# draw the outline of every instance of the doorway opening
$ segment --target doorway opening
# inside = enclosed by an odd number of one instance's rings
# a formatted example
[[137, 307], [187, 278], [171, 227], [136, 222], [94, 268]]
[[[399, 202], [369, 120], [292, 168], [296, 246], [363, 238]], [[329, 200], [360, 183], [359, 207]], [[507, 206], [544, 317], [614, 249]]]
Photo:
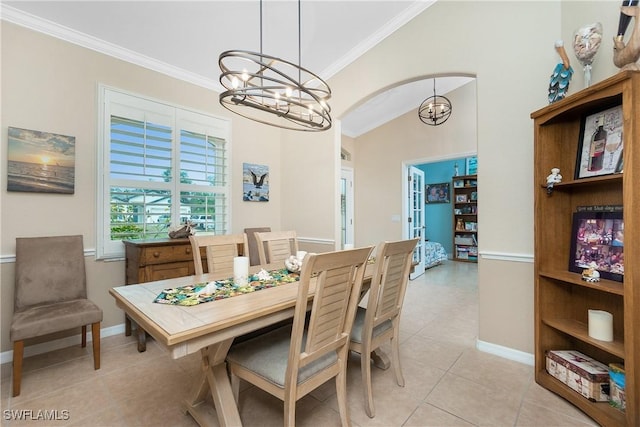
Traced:
[[340, 189], [340, 207], [341, 229], [341, 248], [344, 249], [346, 245], [354, 245], [354, 221], [353, 217], [354, 207], [353, 193], [354, 195], [353, 176], [354, 176], [352, 168], [343, 167], [341, 170]]
[[[422, 206], [417, 207], [409, 194], [411, 185], [407, 179], [407, 187], [404, 192], [403, 208], [408, 218], [420, 211], [423, 216], [422, 223], [424, 227], [423, 241], [430, 241], [440, 243], [445, 249], [450, 260], [452, 257], [454, 248], [453, 233], [453, 203], [451, 199], [453, 178], [457, 173], [463, 176], [466, 172], [466, 159], [476, 157], [476, 152], [468, 152], [464, 153], [457, 153], [435, 158], [418, 159], [405, 162], [403, 166], [407, 174], [411, 174], [413, 170], [417, 169], [424, 174], [424, 186], [448, 184], [450, 194], [448, 199], [439, 203], [428, 203], [423, 197]], [[405, 232], [406, 238], [413, 238], [410, 223]]]

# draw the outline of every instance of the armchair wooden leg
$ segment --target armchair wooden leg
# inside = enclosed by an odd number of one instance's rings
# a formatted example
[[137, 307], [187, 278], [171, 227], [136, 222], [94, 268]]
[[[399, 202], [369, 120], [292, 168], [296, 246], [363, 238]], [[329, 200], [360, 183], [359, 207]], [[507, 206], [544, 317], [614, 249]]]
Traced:
[[[94, 365], [94, 369], [96, 370], [100, 369], [100, 322], [92, 323], [92, 337], [93, 349]], [[86, 325], [84, 328], [86, 329]]]
[[86, 329], [87, 331], [86, 325], [83, 325], [82, 328], [81, 334], [82, 336], [81, 347], [84, 348], [86, 347]]
[[23, 359], [24, 345], [24, 341], [20, 340], [21, 341], [15, 341], [13, 347], [13, 397], [19, 396], [21, 387], [21, 379]]

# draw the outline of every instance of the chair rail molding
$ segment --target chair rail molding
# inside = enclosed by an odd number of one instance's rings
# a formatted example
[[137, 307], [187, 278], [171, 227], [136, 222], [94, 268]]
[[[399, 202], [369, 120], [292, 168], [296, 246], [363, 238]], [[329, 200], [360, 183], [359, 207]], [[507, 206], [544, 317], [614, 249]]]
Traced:
[[515, 262], [533, 263], [534, 259], [533, 254], [511, 253], [507, 252], [489, 251], [479, 251], [480, 258], [491, 260], [497, 260]]

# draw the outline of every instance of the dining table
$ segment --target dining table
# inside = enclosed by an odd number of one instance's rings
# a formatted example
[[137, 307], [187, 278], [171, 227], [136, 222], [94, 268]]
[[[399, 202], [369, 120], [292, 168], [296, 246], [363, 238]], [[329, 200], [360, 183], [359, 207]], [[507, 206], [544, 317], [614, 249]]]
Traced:
[[[185, 401], [185, 412], [190, 414], [200, 426], [215, 425], [216, 413], [219, 426], [238, 426], [242, 424], [226, 367], [225, 357], [235, 338], [293, 318], [294, 309], [300, 281], [296, 281], [265, 289], [193, 305], [174, 305], [155, 302], [165, 290], [202, 285], [226, 278], [211, 273], [115, 287], [109, 290], [116, 303], [136, 324], [167, 349], [172, 358], [176, 359], [195, 353], [200, 352], [202, 375], [194, 385], [192, 391]], [[249, 274], [255, 274], [263, 270], [267, 272], [282, 270], [282, 265], [259, 265], [249, 267]], [[370, 286], [372, 276], [375, 269], [374, 262], [366, 265], [362, 296]], [[378, 351], [372, 357], [384, 368], [386, 355]], [[205, 400], [210, 392], [213, 402], [213, 409]], [[311, 299], [315, 283], [310, 283]]]

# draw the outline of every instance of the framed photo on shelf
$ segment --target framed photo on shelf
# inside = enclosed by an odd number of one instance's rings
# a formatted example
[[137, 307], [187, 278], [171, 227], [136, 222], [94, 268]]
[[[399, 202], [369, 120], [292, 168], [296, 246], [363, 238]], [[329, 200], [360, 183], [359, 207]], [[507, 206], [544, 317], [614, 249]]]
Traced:
[[460, 188], [464, 187], [464, 181], [462, 180], [454, 180], [453, 185], [454, 183], [454, 188]]
[[468, 200], [468, 198], [466, 194], [457, 194], [456, 196], [456, 200], [454, 200], [458, 203], [466, 203]]
[[623, 127], [622, 106], [618, 105], [583, 117], [581, 121], [580, 135], [575, 171], [575, 179], [585, 178], [618, 173], [622, 171], [621, 161], [623, 150]]
[[569, 270], [581, 274], [585, 268], [595, 268], [599, 273], [601, 278], [622, 282], [624, 275], [624, 225], [622, 208], [618, 206], [590, 206], [580, 208], [573, 216], [569, 262]]
[[425, 185], [426, 195], [425, 202], [426, 204], [439, 203], [450, 203], [450, 190], [449, 185], [451, 185], [448, 182], [444, 183], [429, 184]]

